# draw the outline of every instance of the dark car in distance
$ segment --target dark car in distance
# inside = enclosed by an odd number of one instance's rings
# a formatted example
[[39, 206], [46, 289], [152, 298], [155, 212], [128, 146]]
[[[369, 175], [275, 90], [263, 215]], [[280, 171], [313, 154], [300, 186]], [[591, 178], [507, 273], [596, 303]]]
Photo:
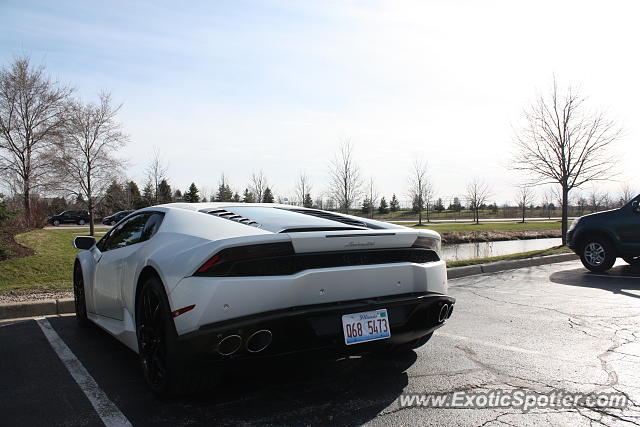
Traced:
[[102, 223], [106, 225], [114, 225], [131, 213], [135, 211], [132, 210], [126, 210], [124, 211], [120, 211], [113, 214], [102, 219]]
[[56, 226], [67, 223], [72, 223], [80, 225], [84, 225], [86, 223], [90, 220], [88, 211], [80, 210], [72, 210], [68, 211], [65, 211], [57, 215], [52, 216], [48, 217], [48, 223], [52, 225]]
[[622, 208], [587, 215], [574, 220], [568, 232], [567, 239], [569, 247], [580, 257], [583, 264], [587, 269], [596, 272], [602, 272], [611, 268], [619, 256], [632, 266], [640, 266], [640, 194]]

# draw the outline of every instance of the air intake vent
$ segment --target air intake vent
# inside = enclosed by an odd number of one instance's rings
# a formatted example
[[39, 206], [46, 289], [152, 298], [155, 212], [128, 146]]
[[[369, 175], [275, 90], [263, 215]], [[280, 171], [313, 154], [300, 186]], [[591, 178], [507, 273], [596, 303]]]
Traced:
[[362, 221], [339, 215], [330, 212], [318, 210], [308, 209], [284, 208], [277, 208], [301, 214], [308, 215], [325, 219], [358, 227], [367, 228], [375, 228]]
[[229, 211], [225, 209], [213, 209], [211, 210], [207, 210], [203, 212], [207, 212], [206, 213], [230, 220], [236, 222], [256, 227], [260, 225], [259, 223], [250, 219], [234, 213]]

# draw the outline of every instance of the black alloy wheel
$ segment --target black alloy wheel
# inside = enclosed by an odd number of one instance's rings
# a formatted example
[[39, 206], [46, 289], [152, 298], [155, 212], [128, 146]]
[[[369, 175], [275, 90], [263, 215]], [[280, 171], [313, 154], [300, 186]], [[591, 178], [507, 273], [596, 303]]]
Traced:
[[167, 324], [166, 318], [169, 314], [166, 309], [161, 292], [158, 288], [156, 279], [150, 279], [144, 285], [139, 299], [137, 314], [137, 332], [139, 347], [139, 354], [143, 372], [146, 381], [152, 390], [157, 393], [164, 394], [169, 388]]
[[88, 323], [85, 294], [83, 275], [81, 267], [79, 263], [76, 263], [74, 267], [73, 279], [73, 283], [74, 297], [76, 318], [80, 325], [84, 325]]

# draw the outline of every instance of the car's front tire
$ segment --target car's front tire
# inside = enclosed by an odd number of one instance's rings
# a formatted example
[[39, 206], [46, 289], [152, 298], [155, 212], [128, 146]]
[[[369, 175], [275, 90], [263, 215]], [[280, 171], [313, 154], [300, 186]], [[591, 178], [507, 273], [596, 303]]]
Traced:
[[88, 322], [85, 293], [84, 283], [82, 269], [79, 263], [76, 263], [74, 267], [73, 280], [74, 297], [75, 307], [76, 319], [81, 326], [85, 326]]
[[608, 239], [601, 237], [597, 237], [595, 238], [590, 238], [585, 240], [581, 246], [580, 257], [584, 266], [591, 271], [596, 272], [603, 272], [610, 269], [614, 265], [616, 258], [615, 248]]
[[58, 220], [54, 220], [52, 224], [55, 226], [59, 226], [60, 225], [60, 221]]
[[117, 221], [113, 220], [115, 221], [111, 221], [110, 224], [111, 226], [115, 226], [117, 223]]
[[85, 221], [81, 219], [81, 220], [78, 221], [78, 225], [82, 226], [83, 225], [85, 224]]
[[629, 264], [630, 265], [636, 267], [640, 267], [640, 256], [636, 256], [638, 257], [623, 257], [623, 260]]

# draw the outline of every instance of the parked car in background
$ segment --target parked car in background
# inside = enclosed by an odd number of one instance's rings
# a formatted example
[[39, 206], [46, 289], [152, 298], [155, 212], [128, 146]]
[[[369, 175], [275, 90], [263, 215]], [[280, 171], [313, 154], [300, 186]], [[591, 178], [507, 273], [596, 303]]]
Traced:
[[52, 216], [48, 217], [48, 223], [52, 225], [56, 226], [67, 223], [72, 223], [82, 225], [89, 222], [90, 219], [88, 211], [80, 210], [74, 210], [72, 211], [65, 211], [57, 215]]
[[584, 266], [591, 271], [602, 272], [611, 268], [619, 256], [628, 263], [635, 266], [640, 266], [640, 194], [636, 198], [621, 208], [587, 215], [574, 220], [568, 232], [567, 238], [569, 247], [580, 257]]
[[102, 219], [102, 223], [106, 225], [114, 225], [131, 213], [134, 211], [132, 210], [123, 210], [125, 211], [120, 211], [113, 214]]

